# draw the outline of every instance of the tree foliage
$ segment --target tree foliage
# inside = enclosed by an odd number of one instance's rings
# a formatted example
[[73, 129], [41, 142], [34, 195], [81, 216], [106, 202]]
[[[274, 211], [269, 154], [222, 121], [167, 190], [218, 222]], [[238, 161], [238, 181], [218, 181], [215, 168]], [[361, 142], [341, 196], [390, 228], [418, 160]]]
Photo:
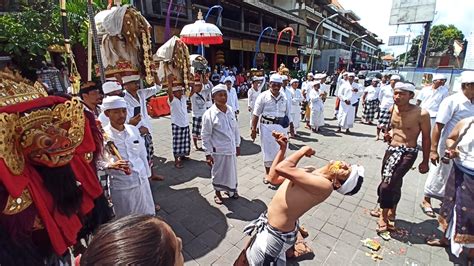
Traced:
[[[427, 52], [442, 52], [451, 50], [454, 40], [464, 40], [464, 35], [461, 30], [452, 25], [435, 25], [431, 27], [430, 32], [430, 36], [428, 44]], [[407, 61], [416, 61], [419, 51], [423, 37], [423, 35], [417, 35], [412, 41], [412, 45], [408, 52], [408, 56]], [[403, 61], [406, 53], [404, 53], [398, 56], [399, 60]]]

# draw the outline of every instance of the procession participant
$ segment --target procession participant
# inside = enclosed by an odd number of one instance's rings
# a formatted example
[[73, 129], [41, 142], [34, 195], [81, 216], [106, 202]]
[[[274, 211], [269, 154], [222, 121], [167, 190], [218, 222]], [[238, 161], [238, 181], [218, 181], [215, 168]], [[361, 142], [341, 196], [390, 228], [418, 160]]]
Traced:
[[371, 83], [372, 84], [365, 88], [362, 98], [363, 112], [363, 121], [361, 122], [371, 125], [373, 124], [374, 117], [377, 112], [379, 104], [378, 96], [379, 96], [380, 89], [378, 86], [380, 80], [376, 78], [373, 78]]
[[324, 106], [322, 98], [323, 93], [320, 92], [320, 85], [319, 81], [315, 80], [313, 83], [313, 87], [312, 88], [309, 92], [309, 99], [311, 111], [310, 121], [310, 125], [312, 132], [316, 133], [318, 132], [320, 127], [325, 125], [324, 124]]
[[125, 90], [124, 100], [127, 102], [127, 120], [129, 124], [136, 126], [145, 142], [145, 146], [147, 149], [148, 164], [152, 173], [150, 179], [159, 181], [164, 180], [164, 176], [156, 174], [153, 164], [154, 150], [151, 125], [151, 118], [148, 113], [147, 103], [147, 99], [155, 95], [161, 90], [160, 82], [155, 75], [155, 85], [148, 88], [141, 88], [140, 76], [136, 75], [129, 75], [127, 76], [122, 76], [121, 79], [123, 83], [122, 85]]
[[213, 104], [211, 95], [212, 93], [213, 83], [210, 81], [209, 76], [210, 73], [209, 72], [205, 72], [207, 73], [201, 77], [203, 77], [203, 82], [202, 80], [203, 87], [201, 93], [206, 102], [206, 109], [210, 108], [212, 105]]
[[425, 196], [421, 206], [425, 214], [434, 217], [435, 215], [431, 207], [431, 198], [436, 198], [440, 200], [443, 198], [445, 189], [446, 182], [452, 167], [452, 163], [439, 163], [439, 155], [443, 153], [446, 148], [445, 143], [447, 138], [456, 124], [463, 119], [474, 115], [474, 71], [464, 71], [461, 75], [461, 91], [445, 98], [440, 105], [437, 113], [436, 124], [433, 128], [431, 138], [431, 152], [430, 157], [432, 164], [425, 184], [424, 191]]
[[349, 129], [353, 127], [355, 117], [354, 113], [355, 109], [354, 105], [357, 101], [358, 86], [354, 85], [355, 74], [352, 72], [347, 74], [348, 78], [347, 82], [344, 82], [339, 89], [338, 93], [338, 97], [341, 101], [337, 119], [338, 119], [338, 124], [339, 128], [337, 132], [341, 132], [344, 128], [346, 133], [350, 133]]
[[227, 105], [228, 105], [231, 107], [235, 114], [236, 119], [237, 118], [239, 113], [239, 105], [237, 93], [234, 87], [233, 86], [233, 81], [231, 77], [229, 76], [224, 79], [224, 84], [226, 85], [228, 93], [227, 101]]
[[474, 141], [474, 118], [470, 117], [464, 119], [457, 123], [450, 135], [446, 141], [446, 149], [444, 155], [444, 160], [449, 159], [453, 160], [453, 168], [450, 172], [446, 188], [446, 193], [440, 211], [439, 223], [443, 229], [443, 237], [440, 239], [428, 239], [427, 244], [433, 246], [450, 247], [451, 253], [458, 257], [461, 252], [466, 254], [468, 259], [467, 265], [471, 265], [474, 258], [474, 244], [473, 211], [470, 207], [474, 198], [473, 182], [474, 178], [474, 154], [472, 151], [472, 144]]
[[237, 187], [238, 183], [237, 174], [237, 158], [240, 154], [240, 144], [241, 140], [238, 125], [232, 108], [226, 104], [227, 100], [227, 87], [221, 84], [214, 87], [212, 91], [212, 95], [215, 103], [204, 113], [203, 118], [202, 137], [203, 147], [205, 151], [207, 164], [212, 167], [211, 172], [212, 178], [212, 182], [215, 192], [214, 200], [216, 204], [223, 204], [223, 199], [221, 192], [223, 191], [231, 198], [238, 199]]
[[203, 149], [198, 146], [198, 140], [201, 140], [202, 116], [207, 109], [206, 106], [206, 100], [202, 94], [203, 83], [202, 84], [199, 76], [195, 76], [195, 80], [190, 93], [189, 97], [191, 101], [192, 128], [192, 137], [195, 149], [198, 151], [203, 151]]
[[99, 88], [96, 83], [92, 82], [87, 82], [83, 84], [82, 84], [80, 88], [79, 95], [84, 105], [84, 109], [92, 113], [97, 119], [100, 113], [100, 108], [99, 106], [102, 101], [102, 96]]
[[[278, 150], [278, 144], [272, 140], [272, 130], [286, 134], [288, 128], [292, 122], [292, 118], [290, 112], [290, 106], [284, 94], [280, 90], [282, 83], [282, 77], [278, 74], [273, 74], [270, 78], [270, 89], [261, 93], [256, 100], [253, 116], [251, 132], [251, 137], [254, 142], [257, 132], [257, 122], [260, 121], [260, 138], [262, 150], [264, 165], [267, 175], [269, 171], [273, 160]], [[263, 179], [264, 185], [269, 183], [265, 177]]]
[[[433, 85], [423, 87], [417, 96], [417, 105], [426, 110], [430, 113], [431, 125], [431, 131], [436, 123], [436, 118], [439, 107], [441, 103], [445, 98], [449, 96], [449, 89], [443, 85], [445, 79], [446, 79], [444, 75], [440, 74], [435, 74], [433, 78]], [[422, 143], [420, 137], [418, 140], [418, 144]]]
[[[113, 96], [117, 96], [124, 97], [124, 92], [121, 84], [117, 81], [106, 81], [102, 86], [102, 90], [104, 94], [104, 97]], [[102, 127], [108, 125], [110, 121], [109, 120], [103, 111], [102, 110], [98, 117], [98, 119], [101, 123]]]
[[381, 233], [395, 228], [389, 221], [395, 221], [396, 212], [396, 208], [401, 196], [401, 190], [403, 178], [413, 165], [417, 157], [418, 151], [417, 138], [420, 133], [422, 134], [422, 145], [423, 159], [418, 167], [419, 173], [426, 173], [429, 169], [429, 151], [430, 143], [429, 132], [430, 128], [429, 113], [417, 106], [410, 103], [410, 101], [414, 96], [415, 87], [407, 83], [397, 82], [394, 87], [394, 101], [395, 105], [390, 109], [391, 117], [389, 120], [390, 131], [385, 132], [384, 138], [389, 144], [384, 156], [381, 169], [382, 179], [378, 187], [378, 200], [381, 210], [372, 210], [370, 214], [379, 218], [376, 231]]
[[303, 96], [300, 89], [297, 87], [299, 87], [299, 83], [297, 79], [292, 79], [290, 82], [290, 86], [289, 91], [291, 92], [292, 96], [292, 103], [291, 112], [294, 130], [294, 136], [298, 136], [296, 132], [299, 127], [300, 123], [301, 104], [303, 99]]
[[345, 72], [345, 70], [343, 70], [338, 79], [338, 82], [335, 94], [337, 98], [336, 97], [335, 106], [334, 118], [337, 119], [341, 101], [340, 96], [339, 98], [341, 88], [348, 80], [348, 72]]
[[265, 83], [264, 81], [265, 81], [264, 77], [259, 77], [255, 76], [251, 78], [252, 84], [252, 85], [248, 92], [248, 110], [250, 113], [250, 128], [252, 125], [252, 115], [257, 97], [259, 96]]
[[394, 105], [393, 94], [393, 89], [396, 83], [400, 81], [400, 76], [396, 75], [392, 75], [390, 78], [390, 83], [387, 85], [381, 87], [380, 89], [378, 98], [380, 103], [379, 107], [380, 111], [379, 114], [379, 118], [377, 128], [377, 133], [376, 140], [380, 140], [380, 133], [381, 131], [385, 133], [389, 125], [390, 121], [390, 108]]
[[320, 84], [320, 89], [321, 99], [323, 100], [323, 104], [325, 102], [328, 95], [329, 95], [330, 90], [330, 86], [331, 85], [327, 84], [326, 85], [327, 75], [328, 74], [322, 73], [318, 76], [321, 86]]
[[298, 169], [297, 165], [303, 157], [312, 157], [316, 152], [308, 146], [303, 147], [285, 159], [288, 140], [284, 134], [275, 132], [273, 135], [279, 148], [271, 167], [269, 178], [272, 183], [281, 184], [268, 206], [267, 210], [256, 220], [244, 228], [246, 234], [251, 235], [255, 230], [256, 232], [247, 249], [245, 255], [249, 265], [286, 265], [286, 251], [295, 244], [299, 225], [299, 218], [309, 210], [326, 200], [332, 192], [336, 191], [343, 195], [355, 195], [360, 189], [363, 183], [364, 167], [357, 165], [349, 165], [345, 162], [333, 161], [318, 169], [311, 167]]
[[[280, 74], [282, 78], [282, 82], [283, 82], [280, 90], [285, 96], [288, 103], [290, 110], [289, 112], [291, 117], [292, 111], [292, 94], [289, 89], [289, 87], [288, 76], [284, 74]], [[288, 132], [290, 136], [290, 137], [294, 137], [294, 129], [293, 125], [290, 125]]]
[[104, 155], [103, 162], [106, 173], [112, 177], [110, 179], [111, 183], [110, 188], [112, 201], [114, 205], [115, 214], [117, 218], [123, 217], [132, 214], [146, 214], [155, 215], [155, 209], [159, 211], [159, 205], [154, 204], [152, 193], [148, 179], [151, 175], [151, 171], [148, 166], [147, 151], [144, 140], [140, 135], [139, 130], [134, 126], [126, 124], [127, 116], [127, 103], [123, 97], [115, 96], [105, 97], [102, 107], [106, 116], [110, 119], [110, 124], [103, 128], [108, 137], [115, 145], [121, 158], [108, 154]]
[[354, 103], [355, 110], [354, 115], [354, 119], [359, 118], [358, 116], [357, 116], [360, 99], [364, 91], [364, 89], [363, 85], [359, 84], [359, 79], [357, 75], [356, 75], [354, 79], [353, 86], [357, 91], [356, 94], [357, 100], [355, 104]]
[[[168, 93], [168, 102], [170, 106], [170, 113], [171, 119], [172, 133], [173, 153], [175, 160], [174, 166], [179, 169], [183, 168], [182, 161], [186, 160], [186, 156], [189, 156], [190, 152], [190, 139], [189, 124], [187, 112], [187, 97], [182, 86], [173, 86], [169, 85], [167, 93]], [[167, 78], [169, 79], [168, 84], [173, 84], [171, 80], [174, 79], [171, 75]]]
[[304, 112], [304, 116], [303, 118], [306, 123], [306, 128], [310, 128], [309, 124], [310, 114], [310, 108], [308, 99], [309, 90], [310, 90], [312, 86], [312, 82], [314, 81], [314, 77], [313, 73], [309, 72], [307, 75], [307, 80], [302, 83], [301, 90], [304, 99], [303, 101], [302, 108]]

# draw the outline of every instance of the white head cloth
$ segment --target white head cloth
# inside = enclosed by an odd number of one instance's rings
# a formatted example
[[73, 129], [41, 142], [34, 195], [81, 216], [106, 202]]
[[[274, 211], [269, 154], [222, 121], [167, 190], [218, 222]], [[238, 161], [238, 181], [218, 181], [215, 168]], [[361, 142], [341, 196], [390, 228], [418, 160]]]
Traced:
[[461, 74], [461, 83], [474, 83], [474, 71], [463, 71]]
[[436, 74], [434, 75], [432, 80], [434, 81], [439, 80], [447, 80], [446, 76], [442, 74]]
[[348, 72], [348, 77], [355, 77], [355, 73], [351, 72], [349, 74]]
[[226, 91], [227, 93], [227, 87], [223, 84], [219, 84], [215, 86], [214, 86], [211, 91], [212, 96], [213, 95], [218, 92], [222, 91]]
[[124, 98], [119, 96], [108, 96], [104, 98], [101, 108], [103, 112], [104, 111], [112, 109], [127, 108], [127, 104]]
[[291, 79], [290, 84], [292, 84], [296, 82], [300, 82], [299, 81], [298, 79]]
[[281, 75], [282, 79], [282, 81], [288, 80], [288, 76], [286, 75]]
[[182, 91], [183, 89], [183, 87], [181, 86], [175, 86], [172, 88], [172, 92]]
[[414, 92], [415, 90], [415, 86], [413, 86], [413, 85], [409, 83], [397, 82], [394, 87], [394, 89], [402, 90], [407, 91]]
[[340, 188], [336, 190], [339, 194], [345, 195], [353, 190], [356, 186], [358, 182], [359, 178], [359, 176], [364, 176], [364, 167], [359, 165], [351, 165], [351, 172], [349, 176], [344, 183]]
[[227, 76], [224, 80], [224, 82], [222, 83], [231, 82], [232, 85], [233, 83], [233, 81], [231, 77], [229, 76]]
[[391, 75], [390, 80], [401, 80], [400, 76], [398, 75]]
[[314, 77], [313, 73], [311, 72], [310, 72], [306, 75], [309, 77]]
[[115, 81], [108, 81], [102, 84], [102, 89], [104, 94], [108, 94], [115, 91], [121, 91], [122, 89], [122, 88], [121, 84]]
[[282, 79], [281, 75], [280, 75], [276, 73], [274, 75], [273, 73], [270, 77], [270, 80], [268, 81], [278, 83], [282, 83]]

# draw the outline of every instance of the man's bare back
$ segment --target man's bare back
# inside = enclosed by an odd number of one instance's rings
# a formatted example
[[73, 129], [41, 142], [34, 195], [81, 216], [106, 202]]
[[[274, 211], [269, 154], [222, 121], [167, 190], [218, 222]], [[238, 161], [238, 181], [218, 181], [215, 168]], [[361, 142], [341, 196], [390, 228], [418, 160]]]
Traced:
[[404, 111], [400, 111], [397, 105], [393, 106], [391, 122], [392, 134], [392, 139], [390, 143], [391, 146], [399, 146], [404, 145], [407, 147], [417, 147], [417, 138], [421, 131], [422, 124], [424, 116], [428, 118], [429, 122], [429, 113], [426, 111], [415, 105], [410, 104]]

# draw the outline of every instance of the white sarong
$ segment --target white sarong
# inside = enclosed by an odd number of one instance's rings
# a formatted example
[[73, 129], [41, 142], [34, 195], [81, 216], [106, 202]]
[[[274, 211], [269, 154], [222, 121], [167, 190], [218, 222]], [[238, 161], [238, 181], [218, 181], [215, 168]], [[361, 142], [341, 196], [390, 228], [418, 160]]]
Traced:
[[301, 117], [299, 116], [301, 116], [300, 112], [295, 112], [291, 113], [291, 114], [293, 122], [293, 125], [295, 130], [299, 128], [300, 126], [300, 121]]
[[113, 189], [113, 181], [112, 179], [112, 185], [110, 189], [112, 201], [114, 205], [114, 209], [116, 218], [120, 218], [132, 214], [144, 214], [155, 215], [155, 206], [150, 186], [148, 180], [136, 187], [128, 189]]
[[[450, 159], [448, 164], [443, 163], [441, 159], [436, 166], [430, 163], [430, 167], [427, 179], [425, 183], [424, 192], [425, 195], [436, 199], [443, 200], [445, 192], [445, 187], [452, 168], [452, 162]], [[444, 155], [446, 146], [445, 145], [447, 137], [442, 136], [445, 134], [442, 134], [439, 141], [438, 149], [438, 153], [440, 158]]]
[[338, 125], [343, 129], [348, 129], [353, 127], [355, 116], [355, 107], [349, 104], [349, 105], [342, 101], [341, 100], [339, 111], [337, 116], [338, 120]]
[[310, 126], [313, 128], [317, 128], [323, 126], [324, 126], [325, 122], [324, 121], [324, 106], [322, 102], [323, 101], [317, 101], [316, 103], [312, 103], [311, 106], [310, 122]]
[[265, 167], [271, 167], [273, 161], [277, 154], [279, 150], [279, 146], [272, 135], [272, 131], [276, 131], [280, 133], [286, 134], [287, 130], [282, 127], [281, 125], [277, 124], [266, 124], [260, 123], [260, 137], [263, 159]]
[[214, 160], [211, 172], [212, 178], [212, 182], [213, 186], [216, 191], [220, 191], [237, 192], [238, 179], [237, 178], [237, 158], [235, 154], [229, 155], [217, 154], [213, 153], [212, 156]]

